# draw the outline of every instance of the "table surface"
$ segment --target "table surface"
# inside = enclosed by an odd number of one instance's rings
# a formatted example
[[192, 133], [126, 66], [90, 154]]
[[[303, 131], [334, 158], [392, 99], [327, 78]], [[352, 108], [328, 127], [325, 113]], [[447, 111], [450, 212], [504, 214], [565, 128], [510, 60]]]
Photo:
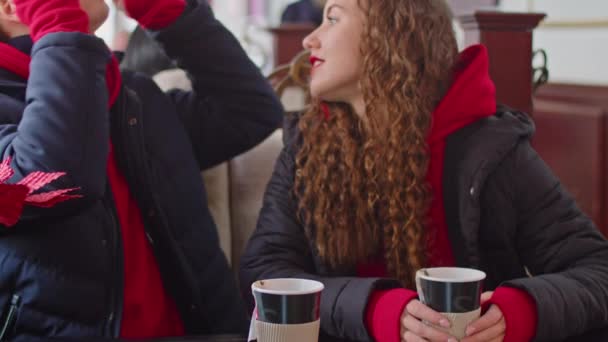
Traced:
[[[153, 342], [247, 342], [246, 337], [234, 335], [209, 335], [207, 336], [192, 336], [172, 338], [151, 339], [143, 340], [138, 341]], [[608, 327], [605, 327], [580, 336], [573, 337], [565, 340], [567, 342], [578, 342], [582, 341], [589, 342], [608, 342]], [[336, 339], [323, 336], [319, 340], [319, 342], [349, 342], [342, 340]], [[118, 341], [120, 340], [100, 339], [87, 339], [87, 341], [94, 342], [103, 342]], [[60, 341], [59, 339], [54, 341]], [[124, 342], [128, 342], [125, 339]]]
[[[243, 336], [233, 335], [206, 335], [202, 336], [191, 336], [179, 337], [163, 338], [143, 339], [139, 339], [135, 341], [143, 342], [247, 342], [247, 338]], [[129, 342], [134, 340], [119, 339], [97, 338], [86, 338], [87, 342]], [[73, 341], [75, 340], [59, 339], [61, 338], [49, 340], [56, 342], [64, 342]]]

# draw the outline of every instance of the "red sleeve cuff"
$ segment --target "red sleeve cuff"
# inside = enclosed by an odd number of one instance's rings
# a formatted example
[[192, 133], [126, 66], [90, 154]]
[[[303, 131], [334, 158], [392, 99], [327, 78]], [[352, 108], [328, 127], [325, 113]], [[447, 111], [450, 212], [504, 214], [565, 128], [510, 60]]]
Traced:
[[504, 342], [520, 342], [532, 340], [536, 333], [537, 323], [537, 317], [536, 304], [533, 298], [526, 292], [519, 289], [508, 287], [498, 287], [495, 291], [492, 297], [488, 302], [489, 305], [494, 304], [498, 306], [503, 314], [506, 324], [506, 332]]
[[[156, 30], [164, 29], [176, 21], [182, 14], [186, 8], [186, 0], [170, 0], [168, 1], [158, 1], [156, 5], [152, 5], [152, 9], [146, 2], [143, 13], [139, 13], [139, 11], [133, 9], [127, 5], [127, 11], [132, 17], [138, 21], [141, 26], [147, 29]], [[146, 1], [137, 2], [137, 5], [141, 6]]]
[[400, 288], [398, 289], [382, 290], [374, 291], [371, 296], [367, 304], [365, 322], [371, 336], [375, 341], [382, 342], [401, 342], [400, 333], [400, 319], [406, 304], [413, 299], [417, 298], [417, 293], [406, 289]]

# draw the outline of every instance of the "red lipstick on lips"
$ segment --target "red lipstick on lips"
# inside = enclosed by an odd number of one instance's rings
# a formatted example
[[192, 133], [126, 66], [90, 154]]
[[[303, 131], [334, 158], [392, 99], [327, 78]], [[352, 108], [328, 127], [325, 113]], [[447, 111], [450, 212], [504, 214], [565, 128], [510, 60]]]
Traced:
[[315, 69], [321, 65], [322, 64], [314, 65], [318, 62], [324, 62], [324, 60], [317, 57], [313, 55], [312, 55], [309, 60], [312, 67], [311, 72], [312, 73], [313, 73]]

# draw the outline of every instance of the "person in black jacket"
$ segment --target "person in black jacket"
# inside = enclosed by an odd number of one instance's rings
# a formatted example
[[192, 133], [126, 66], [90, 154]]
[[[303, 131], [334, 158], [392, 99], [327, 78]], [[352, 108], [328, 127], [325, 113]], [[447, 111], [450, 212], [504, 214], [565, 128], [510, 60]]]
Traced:
[[0, 159], [5, 161], [0, 179], [10, 174], [11, 189], [25, 189], [23, 210], [15, 225], [0, 225], [0, 340], [24, 341], [41, 340], [52, 338], [132, 338], [233, 333], [246, 334], [249, 322], [233, 276], [219, 243], [215, 225], [208, 209], [200, 172], [254, 147], [274, 131], [282, 122], [282, 107], [270, 86], [228, 30], [215, 19], [209, 6], [195, 1], [173, 0], [124, 0], [123, 7], [192, 78], [194, 90], [162, 92], [147, 76], [127, 71], [119, 73], [118, 64], [102, 40], [91, 34], [106, 19], [109, 10], [103, 0], [0, 0], [0, 30], [4, 39], [0, 44]]
[[428, 326], [422, 320], [448, 327], [449, 320], [417, 301], [413, 277], [418, 268], [434, 266], [457, 266], [481, 269], [487, 273], [483, 301], [487, 311], [467, 328], [466, 341], [496, 341], [559, 340], [608, 326], [608, 243], [529, 144], [535, 127], [528, 115], [496, 104], [495, 87], [489, 75], [488, 51], [482, 46], [473, 46], [458, 54], [449, 8], [444, 0], [407, 0], [365, 1], [329, 0], [325, 7], [324, 22], [304, 40], [304, 46], [311, 51], [312, 73], [310, 87], [312, 102], [310, 109], [286, 122], [284, 145], [265, 195], [259, 221], [240, 264], [240, 282], [245, 297], [253, 307], [250, 285], [255, 280], [286, 277], [317, 279], [325, 284], [321, 305], [321, 328], [323, 336], [354, 341], [455, 341], [441, 329]]

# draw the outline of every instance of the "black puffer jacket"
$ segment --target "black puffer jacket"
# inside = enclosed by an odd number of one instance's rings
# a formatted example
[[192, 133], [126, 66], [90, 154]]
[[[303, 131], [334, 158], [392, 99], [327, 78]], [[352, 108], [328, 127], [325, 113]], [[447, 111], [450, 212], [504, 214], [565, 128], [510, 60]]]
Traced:
[[[502, 108], [494, 115], [459, 130], [447, 138], [443, 177], [445, 210], [450, 239], [457, 265], [482, 269], [488, 274], [486, 287], [489, 291], [500, 285], [508, 285], [526, 290], [537, 302], [538, 327], [535, 340], [559, 340], [608, 325], [608, 244], [587, 216], [582, 213], [551, 171], [531, 147], [529, 142], [534, 130], [533, 122], [525, 115]], [[364, 313], [369, 295], [374, 289], [399, 286], [392, 280], [354, 277], [353, 269], [329, 270], [313, 251], [296, 212], [296, 205], [291, 195], [294, 179], [294, 159], [300, 144], [295, 119], [287, 123], [285, 147], [280, 155], [266, 193], [258, 224], [241, 263], [241, 281], [245, 297], [252, 301], [248, 286], [257, 279], [282, 277], [298, 277], [319, 279], [327, 286], [322, 296], [321, 311], [322, 330], [327, 335], [355, 341], [365, 341], [370, 339], [364, 324]], [[526, 269], [535, 276], [528, 278]]]

